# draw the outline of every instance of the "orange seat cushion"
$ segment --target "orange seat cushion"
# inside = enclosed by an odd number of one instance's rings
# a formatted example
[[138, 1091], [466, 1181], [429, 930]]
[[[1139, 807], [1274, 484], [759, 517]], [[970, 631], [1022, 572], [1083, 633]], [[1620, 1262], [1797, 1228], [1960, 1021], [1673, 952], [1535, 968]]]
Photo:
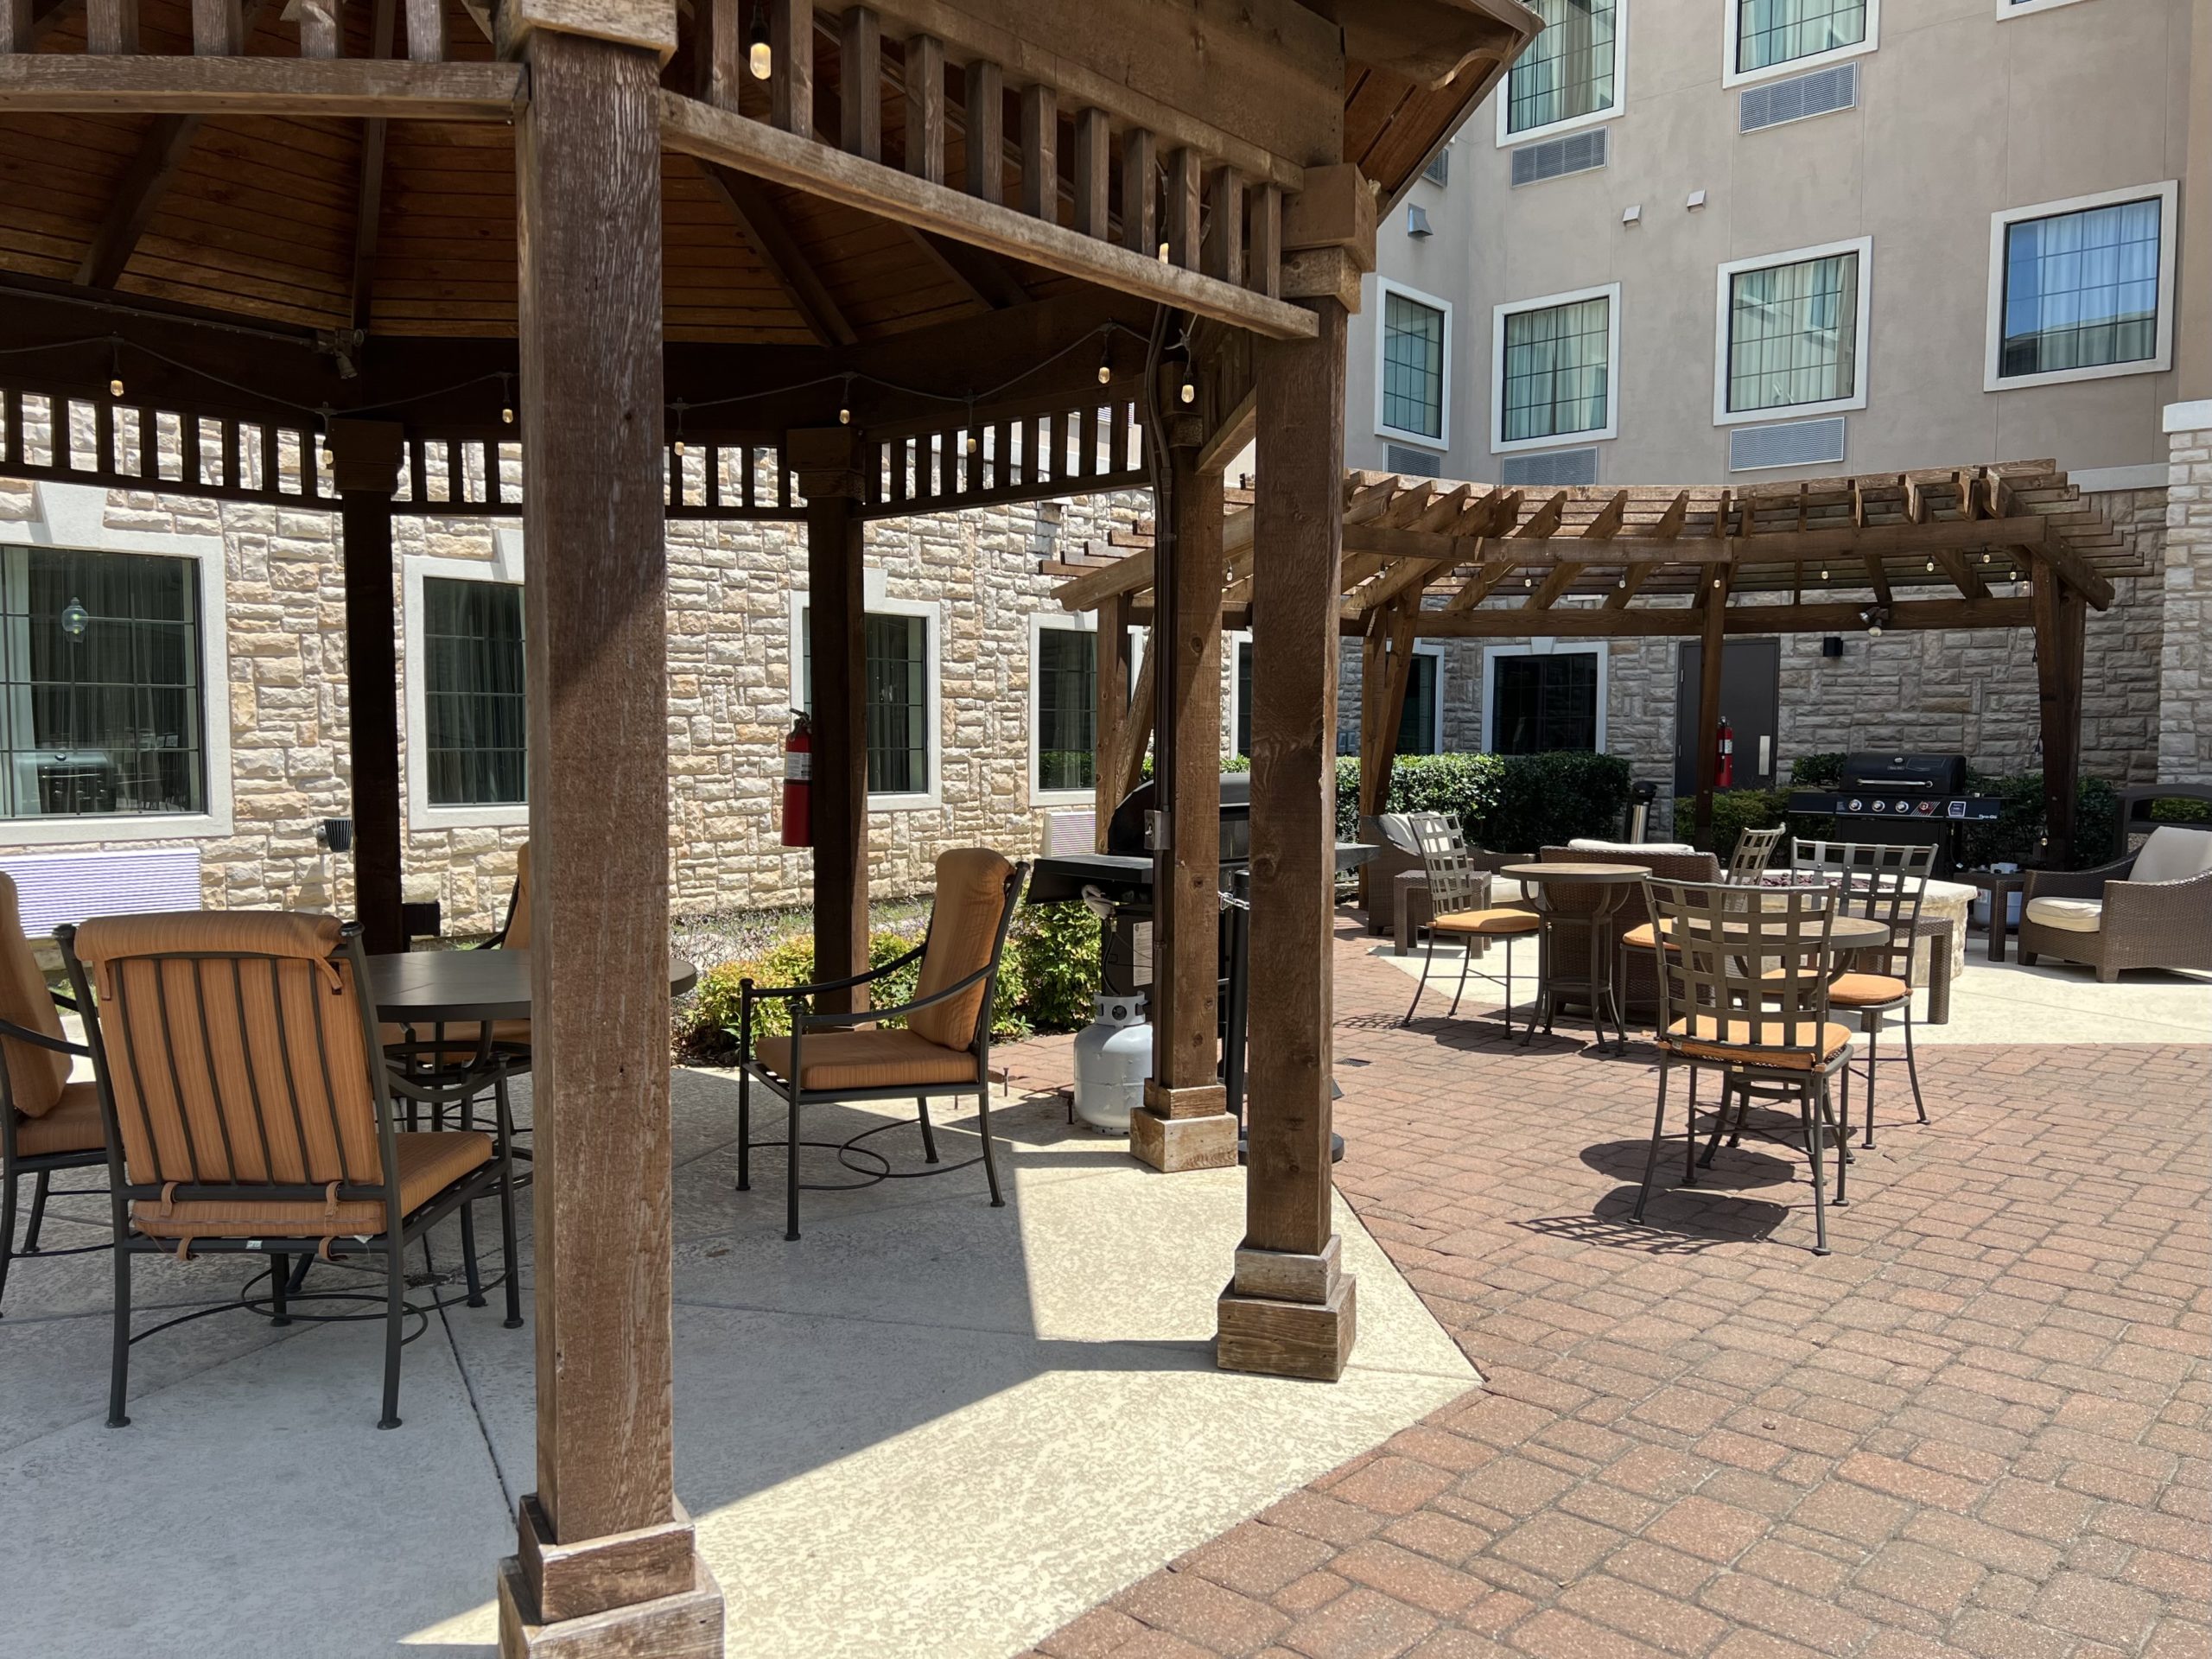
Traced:
[[18, 1114], [16, 1128], [17, 1154], [26, 1157], [104, 1150], [105, 1134], [95, 1083], [86, 1080], [69, 1084], [61, 1092], [59, 1103], [41, 1117]]
[[[908, 1029], [819, 1032], [804, 1039], [801, 1088], [809, 1090], [887, 1088], [948, 1084], [975, 1084], [978, 1074], [974, 1053], [945, 1048]], [[765, 1038], [755, 1045], [755, 1058], [764, 1069], [787, 1081], [791, 1078], [791, 1038]]]
[[1836, 978], [1828, 989], [1832, 1006], [1854, 1008], [1887, 1006], [1905, 1001], [1910, 996], [1910, 988], [1903, 979], [1890, 976], [1859, 972], [1847, 972]]
[[[380, 1026], [380, 1039], [386, 1046], [410, 1042], [420, 1046], [442, 1041], [455, 1064], [474, 1059], [480, 1046], [480, 1027], [477, 1022], [454, 1022], [441, 1027], [425, 1026], [411, 1028], [388, 1023]], [[493, 1021], [491, 1038], [495, 1045], [527, 1048], [531, 1041], [531, 1020], [524, 1019]], [[420, 1048], [412, 1058], [422, 1058], [429, 1051]]]
[[[936, 865], [936, 890], [927, 942], [917, 980], [915, 1000], [941, 993], [989, 964], [1011, 895], [1007, 886], [1014, 867], [999, 853], [986, 848], [951, 849], [939, 855]], [[948, 1000], [918, 1010], [908, 1018], [911, 1028], [933, 1045], [959, 1049], [973, 1040], [988, 987], [981, 982]]]
[[[1648, 921], [1630, 929], [1623, 937], [1622, 943], [1630, 947], [1646, 950], [1656, 949], [1658, 942], [1656, 928], [1654, 923]], [[1679, 947], [1670, 939], [1665, 947], [1670, 954], [1679, 954]]]
[[[0, 871], [0, 1018], [53, 1039], [67, 1040], [57, 1008], [23, 930], [16, 887], [11, 877]], [[71, 1066], [69, 1055], [18, 1040], [1, 1040], [14, 1108], [34, 1120], [53, 1111], [60, 1104]]]
[[1809, 1036], [1810, 1021], [1786, 1025], [1776, 1019], [1758, 1024], [1737, 1018], [1717, 1022], [1713, 1016], [1702, 1014], [1675, 1020], [1669, 1027], [1662, 1040], [1670, 1051], [1682, 1057], [1789, 1070], [1812, 1070], [1848, 1050], [1853, 1033], [1847, 1027], [1827, 1022], [1820, 1026], [1820, 1046], [1817, 1056], [1808, 1045], [1789, 1049], [1753, 1046], [1754, 1037], [1769, 1045]]
[[1533, 912], [1513, 907], [1495, 907], [1480, 910], [1452, 912], [1436, 918], [1430, 925], [1435, 932], [1447, 934], [1498, 936], [1522, 935], [1536, 931], [1541, 927], [1541, 918]]
[[[385, 1206], [382, 1199], [346, 1199], [332, 1205], [321, 1200], [267, 1200], [242, 1197], [236, 1198], [180, 1200], [165, 1205], [157, 1200], [134, 1200], [131, 1215], [137, 1231], [154, 1238], [238, 1237], [315, 1238], [376, 1235], [386, 1231]], [[492, 1137], [476, 1131], [398, 1133], [396, 1137], [402, 1213], [412, 1214], [448, 1187], [492, 1160]]]

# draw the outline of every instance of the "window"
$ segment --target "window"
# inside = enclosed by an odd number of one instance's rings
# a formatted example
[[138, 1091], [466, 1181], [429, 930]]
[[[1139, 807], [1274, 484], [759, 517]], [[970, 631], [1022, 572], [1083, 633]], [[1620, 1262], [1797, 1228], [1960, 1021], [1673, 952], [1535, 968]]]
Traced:
[[1437, 753], [1441, 748], [1441, 657], [1437, 652], [1416, 647], [1410, 663], [1407, 693], [1397, 735], [1395, 753], [1402, 755]]
[[[874, 601], [863, 616], [863, 694], [868, 791], [871, 798], [892, 797], [891, 805], [930, 804], [935, 798], [934, 737], [938, 715], [935, 608], [932, 605], [887, 600]], [[802, 596], [794, 603], [798, 704], [810, 711], [814, 707], [810, 611]]]
[[1723, 86], [1789, 73], [1872, 51], [1878, 45], [1879, 0], [1726, 0], [1726, 56], [1724, 66]]
[[424, 762], [428, 803], [437, 808], [522, 804], [526, 798], [526, 712], [522, 590], [518, 584], [426, 575], [422, 583]]
[[1494, 312], [1493, 356], [1498, 378], [1493, 397], [1492, 450], [1500, 453], [1540, 446], [1569, 436], [1612, 438], [1618, 431], [1611, 393], [1618, 343], [1618, 285], [1613, 285], [1497, 307]]
[[197, 559], [129, 552], [76, 550], [45, 546], [10, 546], [0, 559], [0, 690], [5, 696], [7, 765], [0, 783], [4, 815], [13, 819], [203, 814], [209, 810], [204, 732], [200, 571]]
[[1597, 750], [1604, 742], [1605, 658], [1601, 649], [1542, 652], [1520, 647], [1493, 647], [1486, 653], [1491, 680], [1484, 710], [1485, 749], [1497, 754], [1527, 754], [1566, 750]]
[[1376, 423], [1377, 434], [1441, 448], [1448, 447], [1447, 398], [1451, 307], [1384, 279], [1381, 282]]
[[1249, 758], [1252, 752], [1253, 647], [1249, 637], [1246, 636], [1235, 641], [1235, 682], [1234, 753]]
[[1859, 239], [1772, 257], [1733, 262], [1719, 269], [1714, 421], [1721, 425], [1777, 410], [1812, 415], [1866, 407], [1863, 351], [1868, 317], [1870, 239]]
[[1090, 792], [1094, 785], [1098, 671], [1097, 634], [1088, 629], [1065, 625], [1045, 625], [1041, 618], [1035, 632], [1033, 658], [1033, 739], [1034, 756], [1033, 792]]
[[1986, 389], [1993, 390], [2163, 371], [2171, 365], [2175, 185], [2167, 184], [2005, 211], [1993, 216]]
[[1510, 70], [1504, 99], [1499, 100], [1498, 144], [1605, 119], [1618, 110], [1622, 62], [1622, 0], [1529, 0], [1545, 26]]
[[1421, 176], [1427, 182], [1442, 188], [1448, 184], [1450, 164], [1450, 150], [1447, 143], [1446, 147], [1440, 149], [1424, 168]]

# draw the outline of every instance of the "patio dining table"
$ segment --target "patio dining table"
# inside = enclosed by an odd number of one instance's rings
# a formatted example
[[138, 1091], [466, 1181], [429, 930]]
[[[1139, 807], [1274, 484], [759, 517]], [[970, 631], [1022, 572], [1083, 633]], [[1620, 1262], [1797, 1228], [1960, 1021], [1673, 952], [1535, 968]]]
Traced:
[[[1618, 970], [1619, 957], [1612, 921], [1633, 888], [1652, 874], [1648, 866], [1618, 863], [1542, 861], [1506, 865], [1497, 871], [1499, 876], [1521, 882], [1529, 904], [1542, 920], [1539, 936], [1538, 1002], [1522, 1039], [1524, 1046], [1531, 1039], [1539, 1020], [1548, 1037], [1560, 993], [1571, 989], [1585, 998], [1599, 1046], [1605, 1043], [1605, 1015], [1609, 1009], [1618, 1039], [1615, 1054], [1625, 1055], [1627, 1045]], [[1554, 968], [1557, 930], [1577, 926], [1586, 929], [1589, 938], [1584, 972], [1567, 982]], [[1554, 884], [1594, 890], [1594, 899], [1588, 911], [1561, 910], [1552, 889]]]
[[[531, 952], [525, 948], [420, 951], [374, 955], [366, 957], [367, 991], [384, 1022], [421, 1027], [531, 1019]], [[671, 955], [668, 968], [671, 995], [682, 995], [695, 987], [698, 975], [695, 964]]]

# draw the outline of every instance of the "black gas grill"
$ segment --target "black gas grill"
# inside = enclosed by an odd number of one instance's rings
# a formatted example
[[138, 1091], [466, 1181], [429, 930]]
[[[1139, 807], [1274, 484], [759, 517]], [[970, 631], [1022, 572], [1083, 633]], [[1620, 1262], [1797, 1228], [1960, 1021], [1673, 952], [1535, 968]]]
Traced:
[[1794, 791], [1789, 802], [1791, 812], [1834, 817], [1839, 837], [1907, 845], [1934, 845], [1939, 849], [1936, 874], [1947, 876], [1960, 859], [1961, 831], [1966, 824], [1997, 821], [2002, 806], [1999, 799], [1966, 792], [1966, 760], [1962, 755], [1863, 753], [1846, 756], [1836, 791]]

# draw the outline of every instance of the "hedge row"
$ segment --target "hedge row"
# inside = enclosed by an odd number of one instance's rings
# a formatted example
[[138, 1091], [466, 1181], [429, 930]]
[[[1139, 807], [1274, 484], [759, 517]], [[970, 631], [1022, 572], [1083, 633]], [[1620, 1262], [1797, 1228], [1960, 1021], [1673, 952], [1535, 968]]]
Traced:
[[[1629, 763], [1620, 757], [1582, 750], [1510, 756], [1471, 753], [1401, 756], [1395, 761], [1386, 811], [1436, 811], [1458, 817], [1469, 840], [1487, 849], [1529, 852], [1580, 837], [1613, 839], [1623, 834], [1630, 791]], [[1357, 834], [1359, 768], [1357, 756], [1344, 756], [1338, 760], [1338, 832], [1349, 840]]]

